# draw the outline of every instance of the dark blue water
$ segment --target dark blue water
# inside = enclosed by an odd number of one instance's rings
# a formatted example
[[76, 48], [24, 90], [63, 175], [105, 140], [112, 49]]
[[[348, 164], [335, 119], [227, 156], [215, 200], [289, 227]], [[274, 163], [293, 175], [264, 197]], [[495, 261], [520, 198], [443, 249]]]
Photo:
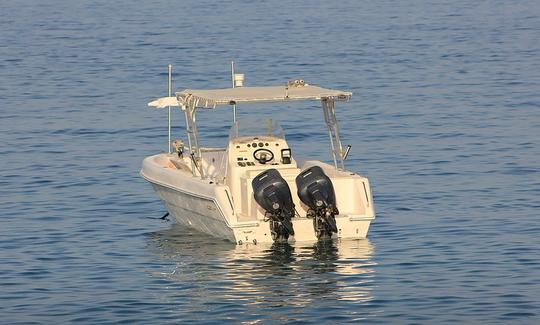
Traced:
[[[537, 324], [540, 320], [540, 3], [536, 1], [409, 1], [147, 1], [50, 1], [2, 0], [0, 9], [0, 323], [254, 323]], [[167, 64], [175, 65], [175, 88], [229, 87], [229, 63], [234, 58], [248, 85], [276, 84], [298, 77], [312, 83], [354, 91], [353, 101], [337, 107], [344, 143], [353, 145], [347, 168], [371, 177], [378, 217], [370, 230], [369, 240], [316, 245], [239, 247], [158, 219], [165, 209], [138, 174], [142, 158], [166, 149], [166, 112], [145, 108], [148, 101], [167, 94]], [[316, 104], [239, 108], [241, 116], [257, 114], [279, 118], [296, 153], [329, 160], [321, 111]], [[198, 115], [206, 145], [223, 145], [231, 115], [229, 108]], [[175, 131], [182, 132], [182, 118], [175, 114]]]

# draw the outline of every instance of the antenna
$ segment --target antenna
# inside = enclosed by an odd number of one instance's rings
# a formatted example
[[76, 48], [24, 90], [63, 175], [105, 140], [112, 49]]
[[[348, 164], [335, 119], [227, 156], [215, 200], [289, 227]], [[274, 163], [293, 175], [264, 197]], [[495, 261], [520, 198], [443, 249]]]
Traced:
[[[232, 88], [235, 88], [235, 74], [234, 61], [231, 61], [231, 72]], [[237, 115], [236, 104], [234, 104], [233, 107], [233, 124], [236, 125], [237, 119]]]
[[[235, 136], [238, 136], [238, 132], [237, 115], [237, 109], [236, 104], [233, 104], [233, 127], [235, 132]], [[234, 61], [231, 61], [231, 74], [232, 88], [234, 88], [236, 87], [235, 78], [235, 72]]]
[[[168, 106], [168, 143], [167, 147], [168, 149], [168, 153], [171, 154], [171, 106]], [[168, 96], [171, 97], [172, 95], [172, 66], [170, 63], [168, 66]]]
[[235, 75], [234, 62], [235, 61], [231, 61], [231, 74], [232, 88], [235, 88], [234, 75]]

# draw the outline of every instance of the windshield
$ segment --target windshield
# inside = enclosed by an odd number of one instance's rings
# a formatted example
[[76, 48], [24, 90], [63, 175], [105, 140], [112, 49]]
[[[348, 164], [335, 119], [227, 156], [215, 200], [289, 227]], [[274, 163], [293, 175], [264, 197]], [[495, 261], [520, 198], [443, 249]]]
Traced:
[[233, 124], [230, 130], [229, 135], [230, 140], [241, 137], [252, 136], [260, 136], [265, 135], [285, 139], [285, 135], [283, 130], [280, 125], [277, 121], [271, 118], [265, 119], [243, 118], [245, 119], [240, 120]]

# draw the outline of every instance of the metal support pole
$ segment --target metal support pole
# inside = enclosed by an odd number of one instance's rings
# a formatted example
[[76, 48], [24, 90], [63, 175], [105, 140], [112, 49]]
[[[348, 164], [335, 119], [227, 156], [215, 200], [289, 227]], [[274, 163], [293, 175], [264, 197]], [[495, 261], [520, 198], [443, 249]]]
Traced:
[[337, 147], [336, 149], [339, 149], [339, 158], [341, 166], [342, 169], [345, 170], [343, 155], [343, 150], [339, 134], [339, 128], [338, 126], [334, 108], [334, 100], [332, 97], [329, 101], [329, 110], [331, 119], [333, 126], [335, 139]]
[[[168, 153], [171, 154], [171, 106], [168, 106], [168, 144], [167, 149], [168, 147]], [[170, 63], [168, 66], [168, 96], [171, 97], [172, 95], [172, 66]]]
[[[186, 98], [183, 108], [184, 109], [184, 113], [186, 129], [186, 134], [188, 138], [188, 142], [189, 152], [190, 157], [193, 151], [191, 136], [192, 133], [189, 121], [190, 119], [190, 113], [192, 105], [191, 102], [192, 102], [191, 98]], [[191, 160], [191, 166], [192, 174], [195, 175], [195, 171], [196, 167], [194, 162], [192, 158]]]
[[327, 98], [322, 98], [321, 103], [322, 101], [323, 115], [327, 128], [330, 142], [332, 156], [333, 158], [335, 168], [338, 169], [337, 160], [335, 149], [334, 142], [331, 125], [330, 120], [328, 115], [329, 115], [327, 103]]
[[198, 101], [196, 101], [194, 106], [193, 107], [193, 111], [191, 112], [192, 134], [193, 135], [196, 148], [196, 156], [195, 158], [199, 160], [200, 164], [198, 167], [199, 167], [199, 171], [202, 179], [205, 179], [205, 176], [202, 164], [203, 163], [202, 152], [199, 143], [197, 126], [196, 125], [196, 109], [198, 105]]

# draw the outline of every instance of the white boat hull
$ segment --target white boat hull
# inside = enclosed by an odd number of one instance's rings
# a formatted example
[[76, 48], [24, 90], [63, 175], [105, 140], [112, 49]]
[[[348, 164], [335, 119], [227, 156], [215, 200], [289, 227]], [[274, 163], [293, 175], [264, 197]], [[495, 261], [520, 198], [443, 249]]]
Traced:
[[[157, 195], [163, 202], [170, 215], [179, 223], [215, 237], [229, 240], [238, 244], [272, 242], [269, 223], [263, 220], [263, 210], [253, 208], [252, 214], [256, 214], [252, 218], [248, 218], [240, 212], [240, 198], [233, 199], [231, 191], [227, 185], [219, 184], [196, 177], [186, 171], [167, 168], [167, 162], [171, 155], [162, 154], [145, 158], [141, 174], [145, 179], [151, 183]], [[343, 207], [342, 214], [336, 215], [336, 221], [338, 232], [334, 237], [345, 239], [360, 239], [366, 237], [371, 223], [375, 216], [368, 180], [354, 174], [365, 191], [364, 196], [352, 197], [350, 192], [346, 198], [341, 197]], [[317, 239], [313, 226], [313, 219], [306, 218], [306, 209], [297, 197], [293, 195], [297, 210], [300, 215], [292, 219], [295, 235], [290, 237], [288, 241], [316, 241]], [[362, 214], [347, 213], [347, 205], [355, 206], [359, 204], [345, 200], [360, 200], [365, 207]], [[339, 204], [340, 192], [340, 180], [334, 180]], [[289, 183], [292, 192], [296, 193], [295, 183]], [[321, 165], [330, 167], [324, 163], [316, 162]], [[253, 207], [256, 202], [249, 202]], [[353, 182], [347, 178], [346, 182]], [[314, 163], [309, 161], [306, 165]]]
[[193, 194], [183, 192], [158, 184], [152, 183], [153, 188], [158, 196], [163, 202], [168, 212], [179, 223], [219, 238], [223, 238], [232, 241], [236, 241], [232, 228], [228, 225], [224, 216], [219, 209], [214, 199], [197, 196]]

